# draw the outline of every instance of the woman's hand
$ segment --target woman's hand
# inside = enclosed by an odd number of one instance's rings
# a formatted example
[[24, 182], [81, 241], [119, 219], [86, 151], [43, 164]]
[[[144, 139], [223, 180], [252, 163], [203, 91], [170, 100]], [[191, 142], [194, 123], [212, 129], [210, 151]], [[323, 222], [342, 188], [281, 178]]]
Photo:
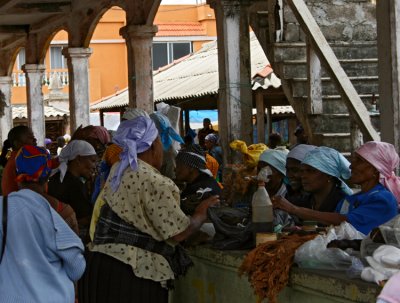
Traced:
[[215, 196], [211, 196], [201, 202], [196, 208], [195, 213], [201, 215], [206, 221], [207, 215], [207, 209], [210, 207], [214, 206], [219, 205], [220, 201], [220, 199], [218, 195], [213, 195]]
[[273, 196], [271, 200], [274, 208], [278, 208], [287, 212], [290, 214], [295, 214], [297, 207], [281, 196]]

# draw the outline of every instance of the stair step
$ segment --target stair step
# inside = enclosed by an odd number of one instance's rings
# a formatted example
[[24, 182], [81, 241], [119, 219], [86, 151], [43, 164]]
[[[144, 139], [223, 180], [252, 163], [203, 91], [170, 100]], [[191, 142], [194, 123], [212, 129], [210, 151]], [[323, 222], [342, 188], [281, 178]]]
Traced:
[[[348, 113], [348, 110], [340, 95], [325, 95], [321, 97], [323, 101], [322, 105], [323, 107], [323, 112], [326, 114], [344, 114]], [[363, 102], [366, 106], [369, 111], [371, 109], [372, 95], [373, 94], [362, 94], [364, 95], [359, 95]], [[294, 98], [295, 102], [304, 102], [307, 98], [306, 94], [305, 96]], [[375, 94], [375, 99], [379, 106], [379, 94]], [[379, 111], [378, 114], [379, 116]]]
[[[350, 131], [351, 123], [350, 115], [348, 114], [327, 114], [309, 115], [310, 122], [312, 127], [315, 133], [346, 133]], [[380, 127], [380, 118], [379, 113], [371, 113], [370, 116], [371, 122], [375, 129], [379, 131]]]
[[[369, 42], [354, 42], [354, 41], [350, 43], [346, 42], [341, 42], [329, 43], [338, 59], [355, 59], [374, 58], [378, 58], [377, 43], [373, 41]], [[304, 43], [279, 42], [273, 45], [275, 55], [274, 62], [282, 62], [288, 60], [306, 60], [306, 44]]]
[[[340, 63], [347, 75], [351, 77], [358, 76], [377, 76], [379, 72], [378, 69], [378, 59], [373, 58], [371, 59], [345, 59], [339, 60]], [[283, 76], [281, 75], [284, 79], [290, 79], [296, 77], [307, 77], [307, 60], [287, 60], [281, 64], [284, 66], [281, 68], [283, 71]], [[329, 75], [325, 68], [322, 65], [322, 77], [328, 77]]]
[[335, 149], [343, 153], [347, 153], [351, 152], [351, 144], [350, 133], [315, 133], [314, 136], [314, 143], [320, 146], [327, 146]]
[[[331, 113], [348, 113], [348, 110], [340, 95], [331, 95], [327, 96], [323, 96], [323, 112], [328, 114]], [[362, 94], [364, 95], [359, 95], [359, 96], [369, 111], [371, 108], [371, 103], [373, 98], [373, 94]], [[375, 94], [375, 99], [379, 104], [379, 94]]]
[[[360, 94], [368, 94], [377, 93], [379, 90], [378, 76], [370, 76], [368, 77], [348, 77], [353, 84], [356, 90]], [[292, 84], [293, 94], [294, 97], [299, 97], [307, 95], [307, 78], [294, 78], [289, 80]], [[327, 77], [323, 77], [325, 78], [321, 78], [322, 82], [322, 93], [326, 95], [335, 95], [338, 91], [335, 84]]]

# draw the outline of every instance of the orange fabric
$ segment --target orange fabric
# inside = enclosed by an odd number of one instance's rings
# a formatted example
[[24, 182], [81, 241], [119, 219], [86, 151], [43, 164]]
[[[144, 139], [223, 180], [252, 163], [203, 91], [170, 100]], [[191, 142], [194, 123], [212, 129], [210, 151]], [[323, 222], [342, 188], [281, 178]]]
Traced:
[[216, 159], [207, 153], [206, 154], [206, 165], [207, 169], [209, 169], [213, 175], [214, 178], [216, 178], [218, 173], [219, 165]]
[[2, 185], [2, 196], [9, 195], [11, 192], [18, 191], [18, 185], [16, 179], [16, 159], [17, 151], [12, 151], [5, 167], [3, 171], [2, 180], [1, 187]]
[[106, 150], [103, 156], [103, 158], [110, 167], [114, 164], [120, 160], [119, 157], [120, 153], [122, 152], [122, 148], [119, 146], [115, 144], [110, 144], [112, 145], [107, 146]]

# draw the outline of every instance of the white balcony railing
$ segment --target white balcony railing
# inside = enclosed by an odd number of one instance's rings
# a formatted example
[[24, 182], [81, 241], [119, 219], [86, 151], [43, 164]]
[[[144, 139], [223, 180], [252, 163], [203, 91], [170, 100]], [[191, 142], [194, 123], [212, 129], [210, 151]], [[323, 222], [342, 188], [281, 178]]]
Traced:
[[[45, 71], [43, 78], [43, 85], [45, 86], [49, 86], [52, 78], [57, 77], [59, 82], [62, 86], [66, 86], [69, 84], [68, 71], [69, 70], [51, 70], [49, 71]], [[12, 74], [13, 84], [14, 87], [22, 87], [26, 86], [26, 80], [25, 73], [22, 71], [17, 71]]]

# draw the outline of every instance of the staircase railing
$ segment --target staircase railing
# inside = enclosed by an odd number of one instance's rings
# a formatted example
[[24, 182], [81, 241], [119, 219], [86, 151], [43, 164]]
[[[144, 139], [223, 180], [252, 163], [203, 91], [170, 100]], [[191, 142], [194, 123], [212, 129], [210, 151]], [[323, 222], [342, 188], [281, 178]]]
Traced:
[[338, 89], [343, 100], [346, 105], [353, 120], [357, 125], [366, 141], [373, 140], [380, 141], [380, 136], [373, 126], [367, 109], [341, 65], [335, 54], [323, 34], [321, 30], [307, 6], [304, 0], [286, 0], [289, 5], [307, 38], [308, 48], [309, 48], [307, 57], [310, 91], [309, 98], [312, 103], [315, 98], [314, 110], [317, 112], [321, 110], [321, 106], [317, 103], [322, 102], [320, 89], [318, 87], [319, 63], [316, 56], [324, 66]]

